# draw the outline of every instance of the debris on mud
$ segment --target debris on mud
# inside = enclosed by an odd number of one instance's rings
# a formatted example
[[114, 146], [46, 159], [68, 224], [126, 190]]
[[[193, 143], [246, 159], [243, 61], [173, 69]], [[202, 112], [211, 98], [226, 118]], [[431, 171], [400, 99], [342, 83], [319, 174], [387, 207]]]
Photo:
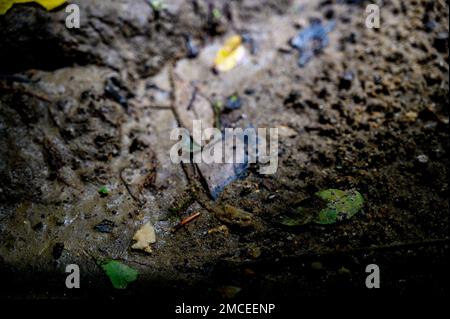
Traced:
[[214, 69], [218, 72], [226, 72], [231, 70], [237, 66], [243, 59], [246, 53], [245, 47], [242, 44], [242, 39], [240, 35], [235, 35], [226, 40], [226, 41], [222, 48], [217, 52], [214, 62]]
[[184, 36], [185, 40], [187, 53], [187, 58], [192, 59], [196, 58], [197, 57], [199, 53], [199, 49], [194, 42], [191, 35], [186, 35]]
[[346, 71], [342, 76], [340, 79], [339, 84], [339, 89], [342, 90], [346, 90], [350, 89], [351, 86], [353, 81], [354, 76], [353, 72], [349, 71]]
[[328, 46], [329, 42], [328, 33], [332, 31], [335, 26], [335, 22], [331, 21], [324, 25], [320, 20], [314, 19], [309, 26], [305, 29], [300, 31], [290, 42], [291, 46], [299, 51], [298, 65], [301, 67], [305, 66], [313, 57], [321, 52], [324, 48]]
[[219, 220], [231, 226], [235, 226], [243, 228], [251, 227], [255, 225], [254, 216], [250, 213], [243, 210], [235, 207], [228, 204], [225, 204], [222, 209], [221, 208], [216, 215]]
[[138, 276], [138, 271], [118, 261], [114, 260], [108, 261], [100, 261], [99, 264], [100, 266], [109, 278], [114, 288], [119, 289], [126, 289], [129, 284], [137, 280]]
[[[234, 162], [228, 158], [222, 163], [212, 163], [208, 164], [203, 162], [198, 164], [198, 166], [207, 185], [210, 194], [213, 199], [217, 199], [221, 192], [232, 182], [245, 176], [249, 166], [247, 154], [239, 152], [236, 156], [236, 160]], [[209, 143], [203, 152], [211, 152], [215, 144], [211, 145]], [[237, 136], [236, 139], [241, 139], [240, 141], [243, 145], [247, 145], [243, 139], [243, 136]], [[227, 143], [227, 140], [224, 140], [225, 147], [233, 147], [233, 143]], [[234, 154], [228, 150], [225, 149], [224, 154]]]
[[229, 234], [229, 230], [227, 226], [225, 225], [220, 225], [220, 226], [213, 228], [212, 228], [208, 230], [208, 234], [223, 234], [224, 236], [228, 236]]
[[359, 212], [360, 212], [363, 206], [363, 197], [357, 190], [344, 191], [336, 189], [329, 189], [317, 192], [313, 198], [309, 198], [303, 201], [295, 211], [287, 217], [281, 219], [281, 224], [288, 226], [298, 226], [305, 225], [309, 223], [313, 223], [325, 225], [328, 224], [332, 224], [349, 219]]
[[152, 253], [151, 244], [152, 244], [156, 242], [156, 235], [154, 227], [152, 226], [150, 222], [147, 222], [137, 231], [133, 237], [133, 240], [137, 241], [130, 247], [133, 249], [138, 250], [142, 250], [148, 253]]
[[198, 218], [202, 214], [199, 212], [197, 212], [189, 216], [181, 221], [173, 228], [172, 228], [171, 232], [173, 233], [175, 232], [186, 225], [190, 223], [194, 220]]
[[99, 192], [100, 196], [104, 197], [108, 196], [109, 192], [110, 192], [107, 186], [103, 186], [98, 189], [98, 194]]
[[106, 219], [104, 219], [98, 224], [93, 228], [98, 232], [105, 233], [111, 233], [114, 229], [116, 226], [116, 225], [113, 221]]
[[298, 135], [297, 131], [288, 126], [282, 125], [281, 125], [276, 128], [278, 128], [278, 132], [279, 136], [284, 137], [294, 137]]
[[128, 108], [128, 104], [127, 99], [122, 91], [121, 85], [118, 79], [113, 77], [113, 78], [108, 79], [105, 86], [105, 95], [118, 103], [123, 107], [126, 109]]
[[242, 101], [238, 94], [234, 94], [230, 96], [226, 99], [225, 107], [224, 110], [229, 111], [240, 109], [242, 106]]

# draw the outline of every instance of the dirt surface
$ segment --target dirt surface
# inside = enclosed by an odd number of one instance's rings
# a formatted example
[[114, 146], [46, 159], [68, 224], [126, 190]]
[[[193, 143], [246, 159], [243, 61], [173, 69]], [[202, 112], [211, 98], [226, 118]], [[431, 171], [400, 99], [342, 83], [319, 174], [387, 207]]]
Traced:
[[[0, 264], [8, 283], [2, 286], [3, 298], [60, 298], [97, 296], [116, 297], [167, 293], [185, 297], [189, 291], [199, 291], [206, 297], [294, 298], [300, 295], [319, 295], [342, 291], [349, 293], [375, 293], [365, 288], [365, 266], [374, 263], [381, 266], [383, 293], [402, 294], [425, 292], [441, 295], [447, 291], [449, 213], [448, 200], [448, 131], [449, 127], [448, 8], [446, 1], [383, 1], [381, 29], [369, 29], [364, 26], [366, 1], [209, 1], [164, 1], [166, 9], [156, 12], [144, 0], [78, 1], [82, 12], [81, 29], [66, 29], [64, 8], [49, 12], [33, 5], [16, 6], [0, 19]], [[201, 166], [172, 164], [169, 157], [171, 128], [188, 125], [192, 117], [214, 125], [218, 119], [223, 127], [284, 127], [279, 139], [279, 165], [275, 175], [262, 175], [254, 164], [213, 199], [203, 177], [220, 173]], [[280, 225], [279, 219], [317, 191], [330, 188], [358, 190], [365, 198], [363, 211], [348, 221], [326, 226], [310, 225], [292, 228]], [[303, 67], [297, 66], [298, 52], [287, 44], [292, 37], [309, 26], [311, 19], [320, 19], [324, 23], [335, 21], [328, 46]], [[237, 33], [250, 34], [254, 44], [243, 64], [225, 74], [211, 72], [214, 55], [226, 38]], [[114, 291], [95, 260], [116, 258], [138, 270], [141, 277], [124, 292]], [[150, 254], [130, 249], [134, 233], [148, 220], [155, 226], [157, 240]], [[68, 292], [64, 286], [66, 264], [80, 265], [84, 290]], [[242, 108], [218, 114], [212, 105], [234, 94], [240, 95]], [[176, 232], [170, 231], [179, 221], [198, 211], [202, 215]], [[188, 37], [199, 47], [199, 55], [189, 60], [186, 42]], [[210, 7], [221, 9], [221, 18], [211, 21]], [[186, 110], [194, 90], [199, 92], [191, 112]], [[97, 190], [105, 184], [110, 192], [104, 197]], [[232, 207], [226, 214], [223, 206]]]

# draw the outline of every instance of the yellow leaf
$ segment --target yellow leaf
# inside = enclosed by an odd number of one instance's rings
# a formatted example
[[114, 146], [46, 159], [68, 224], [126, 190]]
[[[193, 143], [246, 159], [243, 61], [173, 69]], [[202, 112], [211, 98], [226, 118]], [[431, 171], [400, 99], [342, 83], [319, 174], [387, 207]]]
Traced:
[[242, 40], [239, 34], [231, 37], [226, 41], [224, 45], [217, 53], [214, 63], [215, 68], [217, 71], [224, 72], [228, 71], [234, 68], [243, 58], [245, 54], [245, 49], [242, 44]]
[[13, 4], [20, 3], [24, 3], [35, 2], [43, 6], [46, 10], [51, 10], [60, 6], [65, 3], [66, 3], [66, 0], [0, 0], [0, 15], [2, 15], [6, 13], [13, 5]]
[[155, 243], [156, 241], [156, 236], [154, 228], [150, 223], [151, 222], [148, 222], [142, 226], [135, 234], [133, 238], [133, 239], [137, 242], [132, 245], [132, 249], [144, 250], [145, 252], [149, 253], [153, 252], [152, 251], [150, 244]]

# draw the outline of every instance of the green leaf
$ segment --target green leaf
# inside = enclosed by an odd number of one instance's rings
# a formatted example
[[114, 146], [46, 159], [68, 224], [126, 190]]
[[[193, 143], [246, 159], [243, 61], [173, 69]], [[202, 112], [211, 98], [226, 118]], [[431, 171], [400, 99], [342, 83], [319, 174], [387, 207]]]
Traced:
[[322, 199], [329, 202], [331, 201], [335, 201], [345, 196], [346, 194], [346, 192], [338, 189], [328, 189], [326, 190], [320, 191], [316, 193], [316, 197], [317, 196]]
[[105, 271], [106, 274], [110, 279], [114, 288], [119, 289], [125, 289], [129, 283], [133, 282], [137, 279], [138, 275], [138, 271], [118, 261], [111, 260], [109, 261], [100, 263], [101, 268]]
[[331, 224], [351, 218], [361, 210], [363, 206], [363, 198], [361, 194], [355, 190], [345, 191], [334, 189], [327, 189], [316, 193], [315, 196], [303, 200], [299, 207], [290, 213], [284, 216], [280, 221], [282, 225], [294, 227], [305, 225], [310, 223], [323, 224]]
[[150, 4], [153, 10], [159, 12], [157, 11], [161, 11], [164, 7], [164, 5], [163, 1], [159, 0], [150, 0]]
[[363, 205], [363, 198], [361, 194], [355, 190], [345, 191], [334, 189], [329, 189], [315, 193], [319, 198], [326, 202], [326, 208], [322, 209], [317, 217], [314, 221], [319, 224], [332, 224], [352, 217], [362, 209]]
[[98, 193], [103, 196], [105, 196], [109, 194], [109, 188], [108, 190], [107, 186], [103, 186], [99, 188]]
[[212, 12], [213, 17], [217, 20], [221, 18], [222, 16], [222, 14], [220, 10], [216, 8], [214, 8]]

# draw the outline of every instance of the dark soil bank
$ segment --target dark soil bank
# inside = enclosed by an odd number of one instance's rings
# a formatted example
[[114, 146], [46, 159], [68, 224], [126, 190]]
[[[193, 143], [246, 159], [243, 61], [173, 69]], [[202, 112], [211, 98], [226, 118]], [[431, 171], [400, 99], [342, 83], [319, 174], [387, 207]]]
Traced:
[[[382, 1], [380, 29], [368, 29], [365, 24], [367, 1], [247, 0], [238, 1], [164, 0], [162, 10], [143, 0], [78, 1], [81, 12], [81, 29], [66, 29], [64, 7], [48, 12], [38, 5], [17, 5], [0, 18], [0, 258], [2, 298], [81, 298], [102, 296], [106, 298], [162, 297], [235, 298], [292, 300], [303, 295], [362, 294], [445, 294], [448, 290], [449, 204], [448, 200], [449, 126], [448, 5], [446, 1]], [[274, 175], [262, 175], [257, 164], [244, 169], [240, 177], [214, 192], [215, 181], [221, 179], [225, 171], [200, 164], [173, 164], [169, 157], [171, 128], [188, 125], [194, 117], [215, 126], [280, 128], [278, 170]], [[279, 221], [313, 197], [316, 192], [330, 188], [357, 191], [364, 197], [364, 208], [350, 219], [327, 225], [309, 224], [290, 228]], [[233, 34], [245, 35], [246, 60], [228, 72], [212, 72], [214, 57], [221, 45]], [[304, 52], [289, 45], [289, 40], [316, 23], [331, 27], [322, 39], [313, 39], [323, 46], [301, 67], [298, 58]], [[124, 290], [115, 290], [97, 261], [115, 259], [139, 271], [139, 277]], [[150, 253], [131, 248], [135, 232], [149, 221], [157, 234]], [[82, 288], [67, 290], [65, 284], [67, 264], [79, 264]], [[381, 274], [381, 289], [367, 289], [365, 283], [368, 264], [378, 264]], [[223, 111], [216, 107], [233, 95], [239, 99]], [[179, 222], [197, 212], [200, 216], [173, 232]]]

